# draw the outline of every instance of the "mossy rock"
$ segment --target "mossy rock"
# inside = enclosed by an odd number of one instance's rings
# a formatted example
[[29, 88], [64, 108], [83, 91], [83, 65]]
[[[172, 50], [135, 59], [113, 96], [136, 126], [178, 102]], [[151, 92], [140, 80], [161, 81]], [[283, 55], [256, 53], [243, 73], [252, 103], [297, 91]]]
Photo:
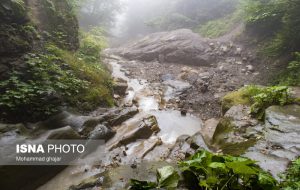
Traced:
[[248, 93], [245, 89], [246, 88], [242, 88], [237, 91], [232, 92], [224, 96], [222, 100], [222, 106], [221, 108], [223, 116], [232, 106], [239, 105], [251, 105], [250, 99]]
[[256, 140], [251, 138], [246, 141], [243, 139], [236, 138], [236, 133], [238, 133], [239, 129], [234, 125], [232, 120], [229, 118], [222, 118], [219, 123], [213, 136], [212, 143], [212, 148], [217, 150], [221, 150], [223, 153], [238, 156], [244, 153], [249, 147], [253, 146], [256, 142]]

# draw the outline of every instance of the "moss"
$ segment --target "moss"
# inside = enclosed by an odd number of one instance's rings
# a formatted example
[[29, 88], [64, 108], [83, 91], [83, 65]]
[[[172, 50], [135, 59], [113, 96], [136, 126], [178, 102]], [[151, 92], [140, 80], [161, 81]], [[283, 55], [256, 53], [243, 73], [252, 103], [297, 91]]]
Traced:
[[221, 119], [217, 127], [213, 137], [212, 144], [212, 148], [216, 149], [217, 150], [222, 150], [223, 153], [238, 156], [244, 153], [248, 148], [252, 146], [256, 143], [256, 139], [250, 139], [246, 141], [233, 140], [229, 138], [235, 135], [232, 134], [235, 134], [239, 132], [239, 130], [232, 122], [229, 118], [224, 118], [222, 119]]
[[247, 92], [246, 88], [242, 88], [237, 91], [232, 92], [223, 97], [222, 102], [222, 114], [224, 115], [232, 106], [241, 104], [242, 105], [251, 105], [251, 103], [248, 91]]

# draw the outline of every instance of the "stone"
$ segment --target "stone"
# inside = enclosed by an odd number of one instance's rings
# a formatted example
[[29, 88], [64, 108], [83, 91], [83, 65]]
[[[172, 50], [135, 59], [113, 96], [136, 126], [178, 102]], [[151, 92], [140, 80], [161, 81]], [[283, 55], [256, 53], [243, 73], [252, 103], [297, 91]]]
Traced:
[[190, 146], [192, 149], [197, 150], [200, 148], [207, 150], [209, 150], [205, 142], [201, 133], [199, 132], [197, 133], [191, 137], [191, 141]]
[[92, 130], [88, 136], [88, 139], [97, 140], [104, 140], [106, 141], [113, 137], [115, 134], [115, 132], [110, 128], [105, 126], [105, 125], [100, 124], [96, 126], [93, 131]]
[[201, 131], [200, 131], [206, 143], [209, 144], [211, 143], [213, 136], [218, 124], [219, 124], [220, 119], [213, 118], [211, 119], [210, 119], [206, 121], [205, 121], [204, 125], [201, 129]]
[[185, 109], [181, 109], [181, 114], [182, 116], [186, 116], [187, 114], [187, 110]]
[[206, 66], [211, 66], [212, 60], [214, 59], [206, 50], [211, 48], [206, 41], [197, 34], [188, 29], [181, 29], [165, 32], [153, 33], [139, 40], [116, 49], [111, 49], [109, 53], [117, 54], [126, 58], [130, 60], [137, 60], [144, 61], [148, 62], [158, 60], [165, 63], [177, 63], [189, 65]]
[[155, 116], [149, 115], [140, 118], [132, 121], [132, 123], [128, 123], [121, 126], [117, 129], [116, 134], [112, 140], [109, 146], [109, 150], [111, 150], [121, 146], [125, 146], [130, 143], [134, 142], [139, 139], [147, 139], [151, 137], [154, 134], [158, 133], [160, 130], [156, 119]]
[[84, 138], [80, 136], [72, 127], [68, 126], [66, 126], [66, 127], [54, 130], [52, 130], [49, 134], [48, 138], [47, 139], [55, 140], [59, 140], [59, 139], [63, 140], [68, 139], [82, 139]]
[[127, 81], [124, 80], [120, 78], [118, 78], [114, 80], [114, 84], [113, 87], [114, 93], [120, 96], [125, 96], [126, 94], [126, 93], [128, 86]]
[[254, 67], [251, 65], [247, 65], [246, 67], [248, 71], [253, 72], [254, 71]]
[[290, 162], [300, 156], [300, 105], [295, 105], [279, 106], [272, 106], [266, 109], [265, 116], [265, 125], [263, 131], [263, 138], [253, 147], [248, 150], [244, 155], [245, 156], [258, 161], [258, 165], [264, 169], [271, 172], [274, 177], [278, 178], [277, 174], [284, 172], [287, 168]]

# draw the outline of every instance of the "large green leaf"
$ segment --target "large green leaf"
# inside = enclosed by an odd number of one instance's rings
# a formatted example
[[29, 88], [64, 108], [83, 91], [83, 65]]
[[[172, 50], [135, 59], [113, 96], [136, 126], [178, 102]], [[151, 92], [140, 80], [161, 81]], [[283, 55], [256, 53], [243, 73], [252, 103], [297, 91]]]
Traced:
[[226, 162], [225, 164], [228, 168], [232, 169], [235, 174], [250, 175], [254, 175], [258, 173], [254, 170], [254, 168], [253, 170], [251, 166], [248, 166], [249, 162], [249, 161], [245, 161], [241, 162]]
[[179, 185], [178, 184], [180, 177], [175, 169], [171, 166], [165, 166], [165, 167], [158, 169], [157, 172], [158, 186], [161, 187], [169, 189], [171, 188], [175, 188]]

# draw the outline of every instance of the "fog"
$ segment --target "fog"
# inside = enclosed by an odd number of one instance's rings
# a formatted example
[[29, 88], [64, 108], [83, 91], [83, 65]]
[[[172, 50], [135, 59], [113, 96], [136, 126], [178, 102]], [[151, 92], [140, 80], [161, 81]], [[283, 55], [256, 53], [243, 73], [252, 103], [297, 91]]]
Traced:
[[140, 37], [153, 32], [165, 31], [184, 28], [194, 29], [207, 22], [207, 21], [223, 17], [231, 13], [235, 10], [239, 0], [85, 0], [79, 17], [81, 28], [87, 28], [95, 25], [103, 27], [107, 30], [111, 37], [118, 38], [118, 41], [127, 40]]

